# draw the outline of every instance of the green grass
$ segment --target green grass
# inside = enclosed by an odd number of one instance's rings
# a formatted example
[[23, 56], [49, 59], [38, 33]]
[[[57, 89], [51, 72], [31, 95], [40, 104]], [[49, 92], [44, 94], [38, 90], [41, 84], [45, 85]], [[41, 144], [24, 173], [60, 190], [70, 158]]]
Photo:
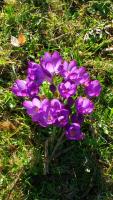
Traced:
[[[0, 119], [1, 117], [0, 127], [1, 131], [0, 136], [0, 155], [1, 159], [0, 164], [0, 179], [1, 195], [0, 199], [5, 200], [65, 200], [113, 200], [113, 55], [112, 51], [105, 51], [106, 48], [112, 47], [113, 43], [113, 3], [109, 0], [104, 1], [72, 0], [23, 0], [12, 3], [9, 1], [0, 1], [0, 58]], [[49, 164], [49, 171], [50, 175], [44, 175], [44, 166], [45, 144], [47, 147], [49, 156], [51, 156], [58, 137], [60, 136], [61, 131], [54, 128], [43, 129], [34, 124], [26, 114], [22, 106], [22, 100], [16, 97], [11, 93], [10, 89], [12, 85], [17, 78], [24, 78], [26, 74], [27, 64], [28, 60], [38, 61], [40, 56], [46, 51], [51, 51], [58, 50], [66, 60], [76, 59], [79, 65], [85, 65], [90, 73], [92, 78], [97, 78], [101, 83], [103, 89], [100, 97], [96, 101], [96, 108], [92, 116], [91, 123], [88, 118], [84, 124], [83, 129], [86, 134], [85, 140], [81, 142], [69, 142], [64, 139], [55, 153], [53, 158]], [[10, 42], [11, 35], [18, 37], [18, 32], [23, 32], [27, 40], [26, 44], [17, 48], [12, 46]], [[89, 40], [83, 41], [86, 34], [89, 36]], [[96, 29], [100, 29], [101, 35], [96, 34]], [[91, 36], [90, 32], [91, 30], [93, 34]]]

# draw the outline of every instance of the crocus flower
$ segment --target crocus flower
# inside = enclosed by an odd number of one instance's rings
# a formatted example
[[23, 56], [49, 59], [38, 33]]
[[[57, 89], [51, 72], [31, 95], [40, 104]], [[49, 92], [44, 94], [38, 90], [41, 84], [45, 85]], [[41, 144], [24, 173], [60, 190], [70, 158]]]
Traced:
[[66, 61], [63, 62], [63, 63], [59, 68], [60, 75], [66, 80], [73, 80], [74, 79], [77, 68], [77, 62], [74, 60], [73, 60], [69, 63]]
[[26, 81], [24, 80], [16, 80], [16, 81], [13, 86], [12, 88], [12, 92], [17, 96], [21, 97], [25, 97], [29, 94], [27, 94], [27, 90]]
[[80, 97], [82, 96], [78, 97], [75, 103], [77, 111], [79, 114], [84, 114], [82, 115], [87, 114], [91, 114], [92, 113], [94, 109], [94, 105], [92, 101], [85, 97]]
[[49, 100], [45, 102], [43, 101], [40, 109], [38, 113], [38, 121], [41, 126], [45, 126], [45, 127], [47, 126], [55, 123], [58, 115], [57, 113], [59, 112], [62, 107], [62, 105], [60, 101], [56, 99], [52, 99], [50, 102]]
[[38, 115], [38, 122], [41, 126], [46, 127], [49, 125], [50, 125], [54, 124], [56, 119], [54, 117], [52, 110], [48, 108], [45, 112], [43, 109], [41, 109], [39, 110]]
[[72, 124], [67, 126], [66, 129], [65, 134], [68, 140], [82, 140], [84, 138], [84, 134], [81, 132], [80, 128], [80, 124], [78, 123], [72, 123]]
[[35, 98], [31, 101], [29, 101], [25, 100], [23, 103], [24, 108], [28, 109], [27, 110], [28, 115], [30, 115], [33, 121], [36, 122], [38, 121], [38, 112], [41, 107], [41, 101], [39, 99]]
[[90, 80], [90, 77], [88, 72], [87, 72], [85, 67], [81, 67], [77, 69], [75, 74], [73, 80], [77, 85], [82, 84], [83, 85], [87, 84]]
[[35, 82], [40, 86], [43, 82], [44, 81], [46, 80], [50, 82], [51, 81], [51, 77], [49, 73], [42, 68], [43, 67], [38, 64], [34, 62], [30, 61], [28, 63], [28, 79], [30, 79], [30, 80]]
[[37, 83], [32, 81], [27, 81], [26, 88], [27, 86], [27, 92], [28, 96], [32, 98], [33, 97], [37, 96], [38, 92], [39, 92], [39, 88]]
[[85, 91], [88, 96], [91, 97], [96, 97], [100, 95], [101, 90], [101, 86], [99, 81], [97, 80], [93, 80], [92, 82], [91, 80], [85, 88]]
[[76, 91], [76, 87], [75, 83], [71, 83], [70, 81], [65, 81], [67, 82], [61, 82], [63, 83], [59, 84], [58, 89], [60, 93], [61, 96], [68, 99], [69, 97], [75, 95]]
[[30, 115], [32, 119], [32, 121], [33, 121], [39, 124], [44, 127], [48, 127], [47, 126], [54, 123], [56, 119], [54, 119], [52, 110], [50, 108], [50, 101], [48, 99], [44, 99], [42, 102], [36, 98], [35, 98], [31, 101], [25, 101], [24, 100], [23, 105], [27, 110], [28, 115]]
[[75, 102], [73, 98], [71, 97], [70, 96], [67, 100], [67, 105], [69, 105], [71, 107], [74, 103]]
[[60, 66], [62, 62], [62, 58], [58, 52], [56, 51], [52, 54], [48, 53], [47, 51], [42, 58], [40, 60], [41, 65], [43, 68], [45, 70], [52, 76], [59, 73], [59, 66]]
[[56, 88], [54, 84], [51, 84], [50, 86], [50, 90], [53, 94], [54, 92], [55, 94]]
[[62, 103], [57, 99], [52, 99], [51, 102], [51, 109], [55, 110], [53, 111], [58, 111], [62, 109], [63, 107]]
[[61, 127], [63, 127], [68, 123], [69, 119], [69, 111], [65, 109], [62, 109], [57, 112], [57, 116], [56, 123], [55, 124]]

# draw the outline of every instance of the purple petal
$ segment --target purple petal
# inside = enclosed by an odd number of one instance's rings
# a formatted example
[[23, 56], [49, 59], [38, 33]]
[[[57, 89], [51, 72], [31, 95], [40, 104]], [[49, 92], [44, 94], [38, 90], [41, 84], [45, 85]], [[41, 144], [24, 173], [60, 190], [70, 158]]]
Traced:
[[33, 107], [32, 101], [27, 101], [27, 100], [23, 102], [23, 106], [28, 109]]
[[52, 58], [55, 59], [61, 59], [62, 58], [59, 53], [60, 52], [56, 51], [52, 54]]
[[41, 103], [39, 99], [35, 98], [32, 100], [32, 102], [33, 106], [37, 106], [35, 107], [40, 108], [41, 107]]
[[47, 63], [46, 66], [46, 70], [50, 72], [50, 74], [53, 74], [54, 72], [54, 68], [52, 64], [51, 63]]
[[74, 68], [74, 67], [77, 68], [77, 62], [74, 60], [72, 60], [71, 62], [70, 60], [69, 67], [70, 70]]
[[25, 89], [26, 85], [26, 81], [24, 80], [16, 80], [17, 86], [22, 89]]

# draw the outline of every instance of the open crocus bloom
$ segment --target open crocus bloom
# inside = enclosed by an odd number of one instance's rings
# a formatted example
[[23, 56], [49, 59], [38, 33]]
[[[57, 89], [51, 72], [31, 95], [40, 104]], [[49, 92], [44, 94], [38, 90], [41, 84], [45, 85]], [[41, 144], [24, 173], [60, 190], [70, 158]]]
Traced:
[[72, 96], [75, 95], [76, 91], [76, 87], [75, 83], [71, 83], [70, 81], [66, 81], [66, 82], [63, 83], [63, 81], [60, 85], [59, 83], [58, 89], [60, 93], [61, 96], [67, 99]]
[[14, 84], [12, 88], [12, 92], [17, 96], [22, 97], [28, 97], [32, 98], [36, 96], [37, 96], [38, 92], [39, 92], [39, 88], [36, 82], [31, 81], [28, 79], [26, 80], [17, 80]]
[[50, 76], [52, 76], [59, 73], [59, 67], [62, 63], [62, 58], [59, 53], [59, 52], [56, 51], [52, 54], [48, 53], [47, 51], [42, 58], [41, 57], [40, 62], [43, 68], [44, 69], [52, 75]]
[[41, 101], [39, 99], [35, 98], [31, 101], [27, 101], [27, 100], [23, 102], [23, 105], [27, 110], [28, 115], [30, 115], [32, 119], [32, 120], [36, 122], [37, 120], [37, 114], [39, 110], [41, 107]]
[[66, 80], [73, 80], [75, 76], [75, 74], [77, 70], [77, 62], [74, 60], [73, 60], [69, 63], [66, 61], [65, 60], [61, 66], [60, 64], [59, 71], [60, 75]]

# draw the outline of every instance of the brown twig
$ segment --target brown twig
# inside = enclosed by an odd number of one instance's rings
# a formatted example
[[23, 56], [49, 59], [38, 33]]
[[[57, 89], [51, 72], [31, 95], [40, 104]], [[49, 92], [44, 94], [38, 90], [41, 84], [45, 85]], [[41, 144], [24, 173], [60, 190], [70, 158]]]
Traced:
[[64, 34], [58, 36], [49, 40], [50, 41], [58, 40], [59, 39], [63, 37], [64, 36], [68, 35], [68, 33], [64, 33]]

